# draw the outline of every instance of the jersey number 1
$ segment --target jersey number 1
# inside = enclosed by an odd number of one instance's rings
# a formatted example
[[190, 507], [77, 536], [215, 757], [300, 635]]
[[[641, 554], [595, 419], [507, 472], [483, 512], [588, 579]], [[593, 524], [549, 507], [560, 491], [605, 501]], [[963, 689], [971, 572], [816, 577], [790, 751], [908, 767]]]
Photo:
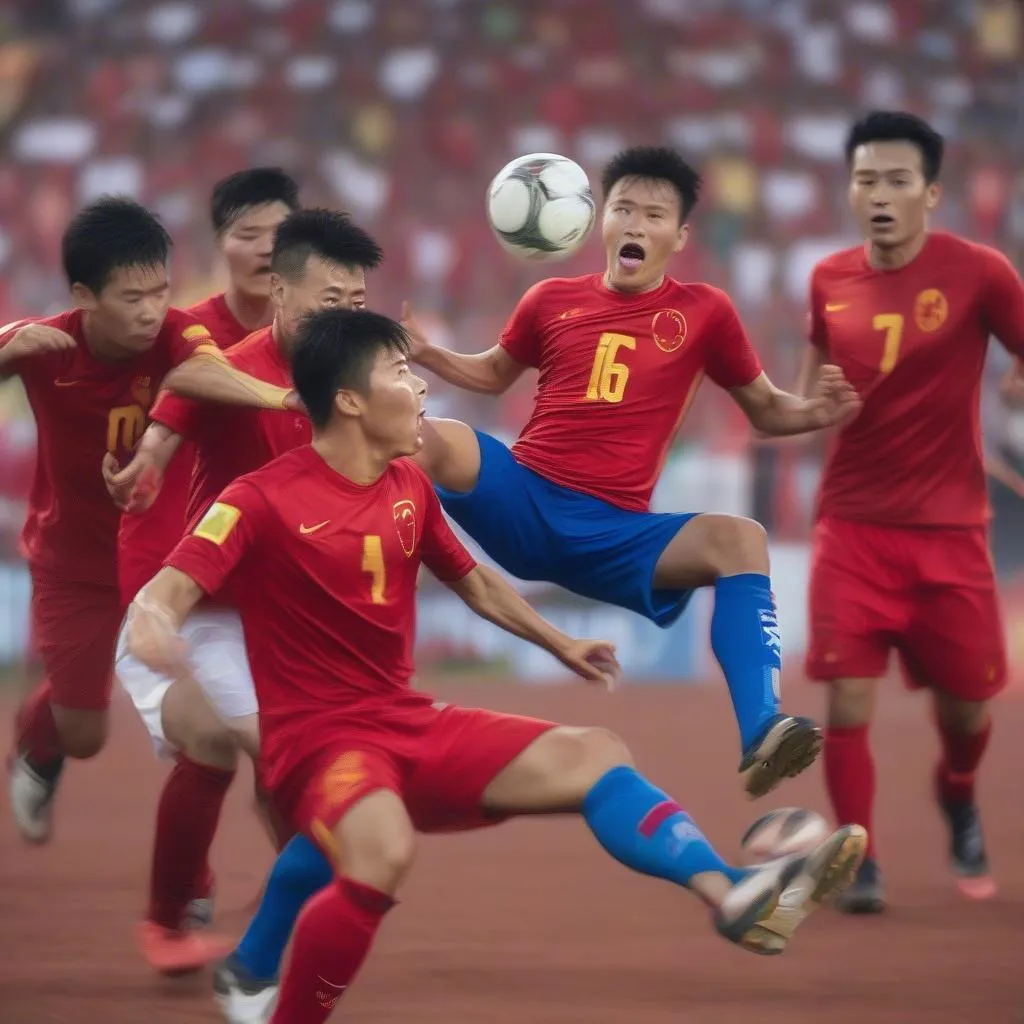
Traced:
[[616, 333], [608, 332], [601, 334], [596, 349], [589, 383], [585, 397], [587, 401], [603, 401], [617, 404], [622, 401], [630, 370], [626, 364], [615, 361], [620, 349], [636, 350], [636, 341], [634, 337]]
[[380, 535], [365, 535], [363, 542], [362, 571], [371, 576], [370, 591], [372, 603], [378, 605], [386, 603], [385, 594], [386, 574]]
[[879, 366], [880, 371], [886, 374], [892, 371], [896, 364], [902, 340], [905, 320], [903, 314], [887, 313], [873, 316], [872, 325], [873, 329], [885, 332], [882, 355]]

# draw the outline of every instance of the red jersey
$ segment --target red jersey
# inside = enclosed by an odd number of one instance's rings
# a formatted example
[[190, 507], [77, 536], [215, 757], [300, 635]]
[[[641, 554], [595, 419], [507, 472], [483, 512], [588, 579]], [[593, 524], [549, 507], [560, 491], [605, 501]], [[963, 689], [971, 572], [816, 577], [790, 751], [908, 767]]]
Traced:
[[275, 764], [297, 743], [306, 743], [315, 724], [325, 725], [333, 717], [384, 713], [395, 704], [429, 704], [430, 698], [412, 689], [416, 583], [421, 561], [441, 580], [452, 582], [464, 577], [476, 564], [448, 526], [429, 480], [408, 458], [393, 461], [379, 480], [368, 486], [357, 485], [330, 468], [311, 446], [302, 446], [231, 484], [171, 555], [167, 563], [188, 575], [208, 594], [214, 594], [229, 581], [232, 594], [237, 592], [260, 710], [262, 750], [273, 786]]
[[518, 462], [557, 484], [586, 493], [625, 509], [646, 511], [668, 450], [705, 374], [726, 390], [750, 384], [762, 370], [731, 301], [722, 291], [706, 284], [684, 284], [667, 277], [659, 288], [642, 294], [626, 294], [605, 288], [600, 273], [572, 279], [548, 279], [532, 287], [519, 302], [501, 336], [500, 344], [517, 362], [540, 370], [533, 413], [512, 450]]
[[[207, 329], [182, 310], [170, 309], [152, 347], [145, 353], [120, 361], [103, 361], [90, 354], [82, 329], [83, 310], [75, 309], [51, 317], [19, 322], [14, 328], [33, 321], [60, 329], [77, 340], [77, 348], [26, 358], [9, 366], [22, 380], [37, 423], [37, 463], [21, 543], [32, 568], [67, 582], [117, 585], [117, 534], [120, 515], [104, 485], [101, 470], [102, 457], [107, 451], [126, 462], [145, 428], [147, 411], [167, 372], [213, 342]], [[0, 345], [15, 332], [11, 330], [0, 339]]]
[[[118, 572], [122, 595], [125, 605], [159, 571], [166, 557], [180, 539], [185, 530], [187, 505], [195, 453], [194, 445], [186, 441], [179, 448], [166, 469], [161, 489], [152, 506], [143, 514], [126, 514], [122, 516], [118, 539]], [[232, 314], [223, 294], [218, 294], [186, 310], [189, 314], [205, 325], [219, 348], [226, 349], [245, 338], [249, 332]]]
[[818, 515], [894, 525], [953, 526], [984, 524], [989, 514], [981, 441], [979, 407], [982, 372], [990, 334], [1017, 356], [1024, 356], [1024, 286], [1008, 260], [998, 252], [947, 233], [931, 232], [920, 254], [904, 267], [886, 272], [870, 267], [863, 246], [832, 254], [816, 266], [811, 279], [810, 340], [831, 362], [838, 364], [864, 400], [862, 411], [834, 439], [826, 465], [819, 498]]
[[[304, 414], [197, 402], [171, 394], [160, 396], [150, 417], [195, 444], [196, 453], [187, 507], [187, 524], [194, 525], [226, 486], [242, 475], [258, 469], [274, 458], [311, 441], [311, 422]], [[226, 359], [231, 365], [259, 379], [288, 389], [292, 387], [290, 370], [274, 338], [272, 326], [255, 332], [226, 352]]]

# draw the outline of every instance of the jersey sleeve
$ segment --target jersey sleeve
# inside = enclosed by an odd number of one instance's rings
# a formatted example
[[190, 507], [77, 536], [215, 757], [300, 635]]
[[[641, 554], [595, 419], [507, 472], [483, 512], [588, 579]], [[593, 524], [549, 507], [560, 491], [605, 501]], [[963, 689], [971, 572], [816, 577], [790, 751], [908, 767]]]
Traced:
[[216, 593], [230, 574], [252, 549], [265, 529], [269, 518], [269, 511], [265, 499], [258, 488], [243, 478], [226, 488], [189, 535], [182, 539], [168, 557], [165, 564], [186, 574], [208, 594]]
[[724, 389], [743, 387], [751, 383], [763, 371], [759, 359], [751, 344], [734, 306], [725, 294], [716, 290], [717, 314], [713, 314], [710, 333], [710, 347], [705, 365], [708, 375], [716, 384]]
[[200, 352], [222, 358], [221, 350], [206, 325], [191, 315], [182, 311], [175, 311], [173, 315], [172, 328], [170, 335], [170, 361], [173, 366], [179, 365]]
[[1024, 286], [1017, 271], [1005, 255], [995, 250], [986, 248], [982, 285], [982, 303], [983, 315], [990, 331], [1007, 350], [1019, 358], [1024, 357]]
[[535, 368], [540, 364], [542, 344], [540, 335], [538, 311], [543, 282], [531, 287], [522, 297], [513, 312], [500, 336], [499, 344], [512, 358], [523, 365]]
[[163, 425], [190, 441], [197, 440], [201, 432], [200, 425], [204, 411], [201, 403], [164, 390], [159, 395], [150, 412], [150, 419]]
[[436, 578], [444, 582], [455, 582], [464, 577], [476, 567], [475, 560], [455, 535], [445, 518], [438, 499], [430, 485], [424, 487], [425, 497], [425, 516], [423, 534], [420, 549], [422, 562]]

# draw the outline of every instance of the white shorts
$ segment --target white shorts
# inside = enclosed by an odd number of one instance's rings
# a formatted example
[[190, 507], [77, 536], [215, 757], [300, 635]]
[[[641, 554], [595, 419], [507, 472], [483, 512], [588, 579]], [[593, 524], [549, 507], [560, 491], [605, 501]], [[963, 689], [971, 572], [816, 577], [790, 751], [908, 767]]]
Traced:
[[[180, 634], [186, 643], [194, 675], [219, 716], [226, 720], [258, 714], [258, 706], [248, 660], [241, 620], [237, 612], [223, 608], [193, 610], [182, 626]], [[127, 648], [126, 630], [123, 624], [118, 640], [115, 668], [117, 677], [139, 713], [153, 741], [158, 754], [168, 755], [173, 751], [164, 734], [162, 726], [162, 702], [173, 680], [150, 669], [130, 654]]]

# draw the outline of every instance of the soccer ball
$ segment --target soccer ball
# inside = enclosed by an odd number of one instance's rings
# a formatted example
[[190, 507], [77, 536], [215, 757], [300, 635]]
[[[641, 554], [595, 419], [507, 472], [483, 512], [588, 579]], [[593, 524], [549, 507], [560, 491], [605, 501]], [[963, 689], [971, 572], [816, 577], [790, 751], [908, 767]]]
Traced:
[[746, 864], [757, 864], [787, 855], [805, 855], [819, 845], [829, 835], [830, 829], [825, 819], [814, 811], [789, 807], [774, 810], [757, 819], [747, 830], [741, 840], [741, 846]]
[[587, 175], [578, 164], [558, 154], [536, 153], [520, 157], [507, 164], [493, 179], [487, 192], [487, 214], [490, 225], [502, 247], [520, 258], [533, 261], [552, 261], [564, 259], [577, 251], [589, 235], [595, 221], [595, 203]]

